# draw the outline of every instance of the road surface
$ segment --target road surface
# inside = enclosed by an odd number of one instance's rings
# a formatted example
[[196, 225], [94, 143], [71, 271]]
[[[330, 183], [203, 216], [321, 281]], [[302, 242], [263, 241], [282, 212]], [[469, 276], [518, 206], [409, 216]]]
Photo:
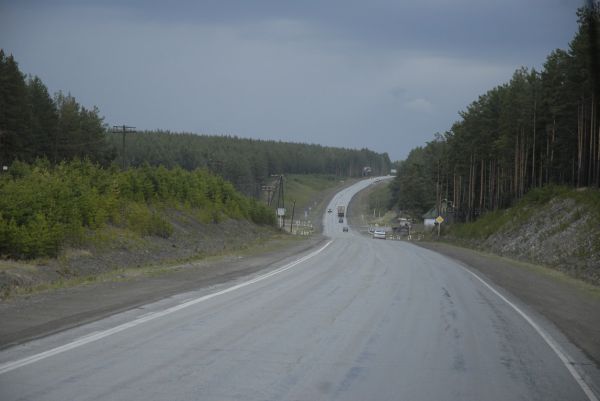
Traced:
[[[440, 255], [405, 242], [370, 239], [351, 230], [345, 234], [335, 212], [324, 216], [324, 231], [331, 241], [296, 260], [289, 260], [273, 269], [229, 283], [185, 294], [1, 352], [0, 357], [0, 400], [461, 400], [594, 400], [593, 383], [586, 383], [551, 338], [543, 339], [544, 330], [505, 298], [457, 263]], [[371, 183], [367, 179], [337, 194], [328, 207], [335, 211], [338, 204], [348, 204], [353, 194]]]

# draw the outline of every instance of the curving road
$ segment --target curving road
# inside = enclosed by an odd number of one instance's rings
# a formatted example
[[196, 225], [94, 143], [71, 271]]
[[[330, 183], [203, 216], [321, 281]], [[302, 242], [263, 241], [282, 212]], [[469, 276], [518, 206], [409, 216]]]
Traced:
[[[406, 242], [373, 240], [354, 232], [343, 233], [336, 214], [324, 215], [324, 230], [330, 241], [298, 260], [290, 260], [274, 269], [229, 284], [186, 294], [0, 353], [0, 400], [432, 400], [593, 400], [595, 395], [564, 362], [538, 331], [501, 296], [454, 261]], [[348, 203], [352, 196], [372, 182], [368, 179], [336, 194], [329, 207]]]

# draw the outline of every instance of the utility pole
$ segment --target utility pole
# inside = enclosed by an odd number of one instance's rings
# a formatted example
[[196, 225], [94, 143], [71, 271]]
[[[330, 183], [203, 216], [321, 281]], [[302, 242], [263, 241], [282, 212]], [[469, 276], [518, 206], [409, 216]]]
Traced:
[[279, 175], [273, 175], [271, 176], [278, 177], [278, 180], [276, 185], [277, 191], [277, 208], [285, 208], [284, 195], [284, 178], [283, 174]]
[[293, 234], [293, 223], [295, 208], [296, 200], [294, 200], [293, 203], [292, 214], [290, 222], [290, 234]]
[[278, 192], [277, 207], [279, 210], [283, 210], [282, 220], [281, 227], [284, 228], [285, 224], [285, 211], [284, 184], [283, 175], [279, 175], [278, 188]]
[[279, 222], [279, 227], [284, 229], [285, 223], [285, 214], [284, 191], [284, 178], [283, 174], [272, 174], [271, 177], [277, 177], [277, 181], [274, 188], [277, 192], [277, 197], [276, 210]]
[[134, 127], [123, 125], [119, 126], [113, 126], [113, 127], [111, 131], [113, 133], [122, 133], [122, 169], [125, 170], [126, 166], [126, 144], [125, 137], [126, 133], [134, 133], [136, 132], [135, 127]]

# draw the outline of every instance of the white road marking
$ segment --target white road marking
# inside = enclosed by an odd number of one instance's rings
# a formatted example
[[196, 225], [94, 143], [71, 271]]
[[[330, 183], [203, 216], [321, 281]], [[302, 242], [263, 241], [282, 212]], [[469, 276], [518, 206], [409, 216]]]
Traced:
[[524, 319], [529, 323], [555, 353], [559, 358], [586, 395], [590, 401], [599, 401], [594, 392], [588, 385], [582, 375], [575, 369], [573, 359], [563, 350], [561, 348], [556, 341], [524, 312], [500, 293], [484, 280], [472, 271], [463, 266], [459, 265], [459, 266], [472, 275], [496, 295], [511, 307]]
[[289, 263], [277, 269], [248, 281], [236, 285], [220, 291], [187, 301], [164, 310], [156, 312], [148, 313], [136, 319], [107, 330], [92, 333], [61, 346], [18, 360], [5, 363], [0, 365], [0, 375], [24, 366], [34, 363], [47, 358], [82, 346], [99, 340], [139, 325], [173, 313], [202, 302], [256, 283], [286, 271], [303, 262], [319, 254], [334, 241], [329, 240], [324, 246], [309, 254], [299, 259]]

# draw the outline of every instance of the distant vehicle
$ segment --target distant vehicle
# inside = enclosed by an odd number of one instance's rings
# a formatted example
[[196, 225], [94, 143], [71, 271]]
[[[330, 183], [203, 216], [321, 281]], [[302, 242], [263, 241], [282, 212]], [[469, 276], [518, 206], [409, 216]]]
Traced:
[[406, 218], [399, 218], [398, 221], [399, 222], [398, 231], [410, 231], [412, 225], [410, 221]]
[[332, 213], [332, 209], [328, 209], [327, 213], [328, 211], [328, 213]]
[[373, 239], [386, 239], [386, 233], [384, 230], [378, 229], [373, 232]]
[[338, 217], [344, 217], [345, 213], [345, 206], [343, 205], [338, 205], [337, 207], [337, 211]]
[[339, 223], [344, 223], [344, 219], [343, 218], [339, 218], [338, 222], [339, 220]]
[[343, 228], [343, 232], [348, 232], [349, 230], [347, 226], [344, 226]]

